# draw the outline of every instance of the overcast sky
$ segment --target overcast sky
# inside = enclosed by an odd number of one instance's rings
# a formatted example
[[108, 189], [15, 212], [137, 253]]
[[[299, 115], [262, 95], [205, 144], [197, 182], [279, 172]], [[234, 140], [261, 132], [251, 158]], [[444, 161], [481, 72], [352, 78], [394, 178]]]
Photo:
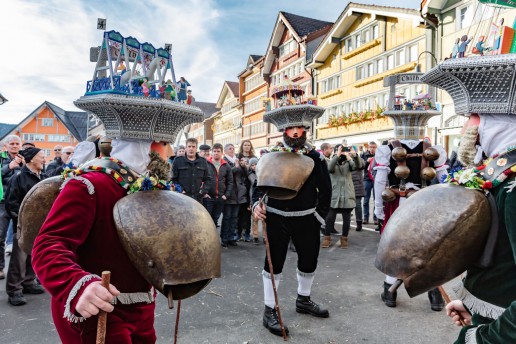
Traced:
[[[347, 1], [325, 0], [258, 0], [196, 0], [170, 1], [146, 0], [142, 1], [86, 0], [12, 0], [3, 2], [0, 6], [0, 27], [2, 34], [2, 47], [0, 55], [0, 92], [9, 101], [0, 107], [0, 123], [18, 123], [44, 101], [49, 101], [67, 111], [79, 111], [72, 102], [84, 94], [86, 82], [92, 78], [95, 63], [89, 62], [89, 48], [101, 44], [102, 32], [96, 29], [97, 18], [107, 18], [107, 30], [117, 30], [124, 36], [134, 36], [141, 42], [149, 42], [159, 48], [165, 43], [173, 43], [175, 77], [184, 76], [192, 85], [191, 89], [197, 101], [216, 102], [224, 81], [229, 80], [237, 81], [237, 76], [245, 67], [249, 54], [264, 55], [279, 11], [283, 11], [327, 21], [334, 22], [348, 3]], [[418, 9], [419, 0], [365, 0], [356, 2]]]

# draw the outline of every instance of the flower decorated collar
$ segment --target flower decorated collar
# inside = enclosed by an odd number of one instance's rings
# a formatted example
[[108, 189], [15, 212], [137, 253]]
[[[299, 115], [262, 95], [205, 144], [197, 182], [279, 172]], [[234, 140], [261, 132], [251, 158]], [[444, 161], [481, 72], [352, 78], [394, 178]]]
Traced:
[[444, 182], [457, 185], [461, 185], [471, 189], [482, 190], [487, 190], [495, 188], [505, 181], [510, 176], [516, 173], [516, 147], [510, 147], [505, 151], [484, 161], [484, 164], [480, 166], [451, 172], [446, 178]]

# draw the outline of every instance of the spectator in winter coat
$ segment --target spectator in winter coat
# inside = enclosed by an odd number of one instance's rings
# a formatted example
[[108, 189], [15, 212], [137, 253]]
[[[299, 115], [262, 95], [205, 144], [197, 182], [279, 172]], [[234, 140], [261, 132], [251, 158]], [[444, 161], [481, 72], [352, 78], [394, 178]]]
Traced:
[[[371, 194], [372, 194], [374, 198], [373, 186], [374, 188], [374, 179], [372, 173], [372, 171], [368, 168], [370, 163], [373, 161], [375, 154], [377, 146], [375, 142], [371, 141], [368, 145], [368, 150], [362, 154], [361, 158], [365, 161], [364, 174], [364, 182], [365, 194], [363, 202], [363, 224], [369, 224], [370, 208], [369, 206]], [[373, 213], [373, 218], [376, 225], [377, 220], [375, 215]]]
[[239, 206], [238, 223], [237, 236], [239, 241], [243, 240], [246, 242], [251, 242], [250, 232], [251, 222], [250, 224], [251, 214], [251, 207], [249, 203], [250, 183], [248, 178], [249, 170], [249, 159], [245, 157], [240, 157], [239, 161], [240, 167], [240, 179], [235, 181], [238, 188], [240, 188], [241, 192], [239, 196]]
[[[250, 201], [249, 206], [251, 207], [255, 202], [259, 201], [262, 196], [263, 198], [263, 193], [258, 189], [257, 185], [256, 166], [258, 162], [258, 158], [251, 158], [249, 161], [250, 168], [249, 169], [249, 174], [248, 176], [250, 187], [249, 197]], [[258, 221], [254, 216], [251, 216], [251, 231], [253, 239], [253, 244], [258, 245], [259, 244]], [[262, 226], [265, 226], [265, 222], [262, 222]]]
[[[212, 156], [208, 156], [207, 159], [209, 169], [214, 181], [208, 191], [209, 198], [204, 198], [203, 203], [205, 207], [210, 214], [216, 226], [224, 208], [225, 201], [231, 196], [233, 185], [233, 174], [230, 165], [223, 158], [222, 160], [223, 149], [222, 145], [217, 143], [213, 145]], [[222, 242], [226, 242], [229, 240], [226, 236], [227, 233], [221, 231], [221, 238]]]
[[203, 198], [209, 197], [208, 192], [213, 181], [211, 174], [208, 168], [208, 163], [206, 159], [202, 158], [196, 153], [197, 149], [197, 139], [193, 138], [189, 138], [186, 143], [186, 155], [176, 157], [173, 164], [173, 174], [172, 181], [180, 185], [183, 191], [183, 193], [193, 198], [201, 203]]
[[356, 231], [361, 231], [362, 229], [363, 218], [362, 215], [362, 200], [365, 195], [364, 180], [364, 173], [365, 161], [359, 157], [358, 159], [358, 163], [355, 170], [352, 171], [352, 178], [355, 191], [355, 202], [356, 204], [355, 209], [356, 227]]

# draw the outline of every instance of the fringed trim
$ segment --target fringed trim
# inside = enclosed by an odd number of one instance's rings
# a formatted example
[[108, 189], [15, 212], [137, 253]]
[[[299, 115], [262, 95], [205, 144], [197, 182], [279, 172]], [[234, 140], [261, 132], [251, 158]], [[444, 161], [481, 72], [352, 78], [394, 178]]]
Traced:
[[84, 285], [86, 283], [94, 278], [102, 279], [97, 275], [91, 274], [83, 277], [75, 284], [70, 293], [67, 300], [65, 305], [65, 309], [63, 317], [70, 322], [74, 323], [83, 322], [86, 318], [79, 316], [77, 316], [71, 312], [70, 308], [72, 300], [74, 299], [78, 292]]
[[316, 275], [315, 271], [311, 273], [307, 273], [303, 272], [296, 268], [296, 271], [299, 276], [306, 277], [312, 277]]
[[60, 188], [60, 190], [64, 190], [63, 189], [69, 181], [74, 179], [79, 181], [83, 183], [87, 186], [88, 192], [91, 195], [93, 195], [95, 191], [93, 184], [88, 180], [83, 177], [77, 176], [71, 176], [64, 181]]
[[453, 289], [458, 299], [460, 299], [464, 304], [470, 311], [472, 313], [478, 314], [486, 318], [495, 320], [499, 318], [505, 310], [504, 308], [497, 306], [482, 300], [476, 297], [467, 290], [462, 284], [454, 285]]
[[[262, 270], [262, 276], [266, 278], [271, 279], [271, 274], [267, 272], [264, 270]], [[281, 273], [277, 274], [274, 274], [275, 281], [276, 280], [280, 280], [282, 275]]]
[[465, 343], [468, 344], [477, 344], [476, 335], [476, 333], [478, 329], [480, 326], [478, 327], [474, 327], [467, 330], [465, 336]]
[[154, 289], [153, 287], [150, 291], [146, 292], [126, 293], [122, 293], [115, 297], [112, 303], [115, 304], [118, 302], [125, 305], [145, 302], [145, 303], [149, 304], [155, 301], [154, 294]]
[[316, 211], [314, 214], [316, 218], [321, 224], [321, 225], [325, 225], [325, 221]]
[[509, 182], [507, 186], [504, 188], [508, 190], [507, 192], [509, 193], [513, 191], [516, 186], [516, 181], [513, 181]]

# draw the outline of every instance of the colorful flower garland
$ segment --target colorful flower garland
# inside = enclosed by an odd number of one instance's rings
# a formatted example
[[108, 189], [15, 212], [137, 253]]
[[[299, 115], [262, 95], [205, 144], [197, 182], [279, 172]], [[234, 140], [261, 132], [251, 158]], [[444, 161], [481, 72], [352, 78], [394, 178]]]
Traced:
[[151, 176], [152, 177], [146, 176], [140, 176], [135, 182], [131, 184], [128, 194], [135, 193], [141, 191], [155, 190], [159, 190], [176, 191], [176, 185], [164, 180], [159, 180], [155, 177]]
[[443, 182], [457, 185], [461, 185], [471, 189], [480, 190], [487, 190], [495, 188], [505, 181], [510, 176], [516, 173], [516, 164], [506, 169], [496, 177], [493, 181], [485, 180], [483, 176], [485, 172], [483, 172], [490, 163], [495, 159], [502, 163], [507, 160], [501, 156], [515, 149], [516, 147], [512, 146], [507, 149], [507, 150], [488, 159], [480, 166], [467, 169], [462, 169], [451, 171]]

